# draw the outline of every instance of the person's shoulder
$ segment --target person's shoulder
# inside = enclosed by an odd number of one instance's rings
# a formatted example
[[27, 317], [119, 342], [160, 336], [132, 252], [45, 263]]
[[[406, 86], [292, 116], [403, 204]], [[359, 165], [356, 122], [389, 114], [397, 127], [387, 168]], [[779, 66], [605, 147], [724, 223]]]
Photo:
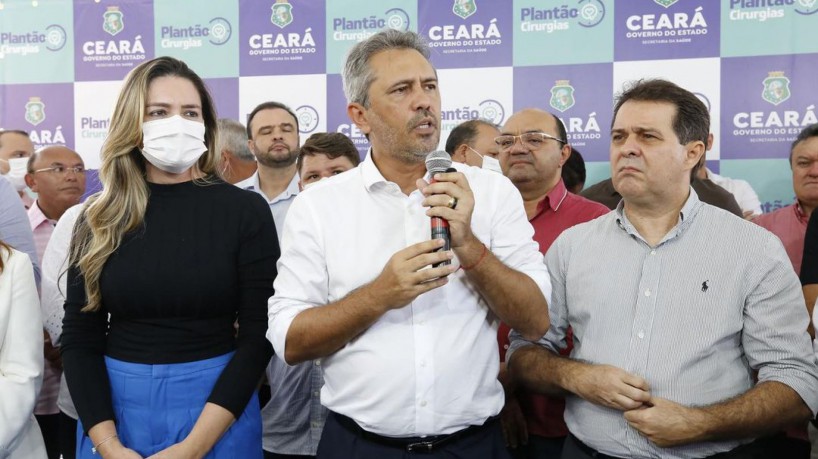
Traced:
[[32, 265], [28, 255], [13, 248], [8, 248], [10, 250], [0, 249], [4, 260], [4, 265], [3, 272], [16, 273], [17, 276], [26, 269], [33, 271]]
[[572, 202], [572, 211], [579, 213], [583, 216], [589, 217], [593, 219], [611, 212], [611, 209], [604, 205], [580, 195], [568, 192], [568, 197]]
[[751, 221], [741, 218], [726, 210], [713, 205], [702, 202], [700, 213], [696, 218], [707, 222], [707, 233], [714, 237], [720, 235], [727, 241], [735, 242], [740, 245], [754, 245], [765, 241], [769, 238], [775, 238], [775, 236], [762, 225], [758, 225], [757, 218]]
[[760, 226], [767, 228], [772, 225], [778, 220], [788, 215], [788, 213], [791, 213], [796, 204], [792, 204], [787, 206], [782, 207], [771, 212], [764, 213], [753, 218], [752, 222]]

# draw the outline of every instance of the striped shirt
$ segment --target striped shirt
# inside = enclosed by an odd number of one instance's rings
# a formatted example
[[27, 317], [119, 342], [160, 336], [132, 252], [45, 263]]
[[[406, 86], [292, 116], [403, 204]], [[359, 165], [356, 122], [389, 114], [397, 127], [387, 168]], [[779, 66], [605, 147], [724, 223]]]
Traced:
[[[550, 310], [551, 327], [539, 343], [553, 351], [564, 347], [566, 328], [572, 325], [574, 336], [572, 358], [594, 364], [608, 364], [645, 378], [653, 395], [688, 406], [710, 405], [741, 394], [753, 387], [753, 370], [758, 370], [758, 381], [779, 381], [795, 390], [814, 413], [818, 407], [818, 370], [806, 328], [808, 320], [798, 280], [777, 237], [753, 224], [700, 201], [693, 189], [681, 212], [678, 224], [654, 247], [649, 246], [629, 222], [620, 203], [616, 211], [565, 231], [550, 248], [545, 259], [552, 278], [553, 292]], [[729, 450], [749, 440], [735, 440], [692, 444], [666, 449], [656, 446], [628, 425], [620, 411], [593, 404], [575, 396], [568, 396], [565, 419], [571, 433], [596, 450], [612, 456], [648, 458], [696, 458]], [[515, 331], [509, 353], [526, 344]]]

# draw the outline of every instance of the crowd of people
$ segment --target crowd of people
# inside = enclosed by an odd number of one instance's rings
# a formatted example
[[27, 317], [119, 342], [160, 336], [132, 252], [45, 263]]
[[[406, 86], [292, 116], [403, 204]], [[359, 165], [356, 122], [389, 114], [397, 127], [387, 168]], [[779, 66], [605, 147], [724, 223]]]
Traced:
[[[384, 30], [356, 44], [347, 56], [342, 75], [348, 115], [372, 145], [362, 160], [352, 140], [339, 133], [316, 133], [301, 143], [298, 116], [286, 105], [273, 100], [256, 105], [244, 123], [218, 117], [205, 82], [181, 60], [162, 56], [135, 67], [123, 83], [100, 156], [100, 190], [84, 200], [86, 170], [80, 154], [60, 145], [35, 150], [25, 131], [0, 131], [0, 272], [0, 458], [378, 458], [548, 459], [553, 458], [818, 458], [818, 371], [811, 318], [818, 288], [818, 124], [804, 128], [789, 150], [796, 203], [765, 215], [749, 183], [715, 174], [704, 162], [713, 144], [708, 110], [693, 93], [661, 78], [632, 82], [617, 97], [611, 129], [611, 178], [585, 189], [585, 166], [558, 116], [533, 106], [516, 111], [500, 126], [476, 118], [455, 127], [444, 144], [452, 165], [432, 174], [425, 161], [440, 143], [441, 94], [427, 44], [416, 33]], [[445, 219], [448, 241], [429, 237], [431, 219]]]

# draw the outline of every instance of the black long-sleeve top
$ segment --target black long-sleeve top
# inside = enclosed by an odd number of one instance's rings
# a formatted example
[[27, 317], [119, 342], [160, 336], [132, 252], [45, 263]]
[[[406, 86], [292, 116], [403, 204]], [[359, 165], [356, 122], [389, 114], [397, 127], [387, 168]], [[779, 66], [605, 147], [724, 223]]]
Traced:
[[[264, 369], [272, 355], [272, 346], [266, 339], [267, 321], [267, 301], [272, 294], [279, 249], [275, 226], [268, 206], [260, 195], [220, 182], [206, 185], [189, 182], [167, 185], [149, 183], [150, 194], [143, 227], [124, 236], [121, 245], [108, 259], [101, 276], [102, 307], [96, 312], [80, 312], [86, 303], [84, 280], [77, 266], [70, 267], [68, 273], [64, 323], [61, 348], [68, 386], [85, 429], [107, 420], [115, 420], [104, 356], [135, 363], [164, 364], [197, 361], [236, 351], [220, 376], [207, 401], [226, 407], [237, 419], [244, 410]], [[233, 325], [237, 320], [239, 327], [237, 336]]]

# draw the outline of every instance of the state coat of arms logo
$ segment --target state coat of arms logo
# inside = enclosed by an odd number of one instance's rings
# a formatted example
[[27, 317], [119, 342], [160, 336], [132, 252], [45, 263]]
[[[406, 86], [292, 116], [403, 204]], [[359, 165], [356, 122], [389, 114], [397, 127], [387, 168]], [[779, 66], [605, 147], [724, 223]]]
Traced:
[[115, 36], [124, 29], [124, 14], [120, 11], [118, 6], [109, 6], [103, 16], [104, 19], [103, 24], [103, 30], [113, 36]]
[[654, 2], [666, 8], [668, 8], [674, 4], [679, 0], [654, 0]]
[[769, 72], [768, 77], [763, 80], [763, 87], [762, 98], [766, 101], [776, 106], [790, 98], [791, 94], [789, 86], [790, 80], [785, 76], [783, 71], [772, 71], [774, 72]]
[[44, 112], [45, 106], [40, 97], [30, 97], [25, 106], [25, 120], [34, 126], [38, 125], [44, 121], [46, 117], [45, 110]]
[[564, 112], [574, 106], [575, 102], [574, 95], [574, 89], [570, 84], [570, 80], [557, 80], [551, 90], [552, 95], [549, 102], [551, 107], [561, 112]]
[[281, 29], [293, 22], [292, 5], [285, 0], [277, 0], [271, 7], [272, 13], [270, 21]]
[[475, 0], [454, 0], [454, 2], [452, 10], [454, 14], [464, 19], [468, 18], [476, 12], [477, 6]]

